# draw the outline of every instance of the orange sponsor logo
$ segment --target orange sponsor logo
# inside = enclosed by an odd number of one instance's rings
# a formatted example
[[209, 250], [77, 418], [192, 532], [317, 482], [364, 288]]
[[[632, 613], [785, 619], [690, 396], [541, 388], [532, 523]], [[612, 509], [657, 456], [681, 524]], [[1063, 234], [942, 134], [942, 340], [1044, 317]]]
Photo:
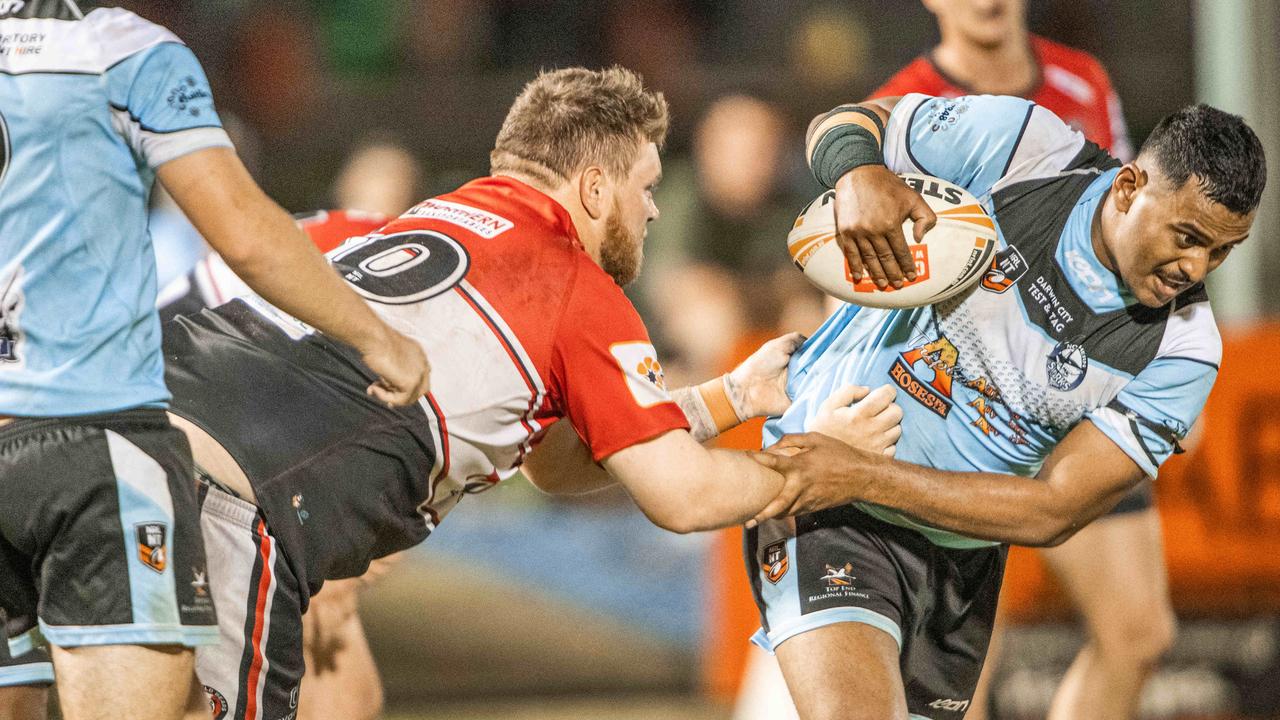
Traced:
[[[930, 269], [927, 245], [917, 245], [910, 248], [913, 259], [915, 263], [916, 280], [904, 281], [903, 287], [908, 287], [928, 280]], [[883, 292], [891, 292], [897, 289], [890, 285], [881, 290], [877, 287], [869, 274], [864, 274], [858, 282], [854, 283], [851, 271], [846, 260], [845, 265], [845, 277], [855, 290], [862, 292], [869, 292], [879, 290]]]

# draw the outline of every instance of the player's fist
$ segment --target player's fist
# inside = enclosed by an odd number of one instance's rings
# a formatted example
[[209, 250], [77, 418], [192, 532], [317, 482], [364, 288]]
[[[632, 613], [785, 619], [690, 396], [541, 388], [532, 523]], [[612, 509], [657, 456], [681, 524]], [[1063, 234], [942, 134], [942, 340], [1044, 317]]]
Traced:
[[388, 406], [403, 406], [415, 403], [428, 392], [430, 367], [425, 354], [418, 343], [389, 328], [386, 338], [369, 349], [362, 351], [362, 359], [379, 378], [367, 388], [367, 393]]
[[851, 274], [856, 282], [864, 273], [869, 274], [878, 287], [901, 287], [904, 280], [915, 280], [915, 265], [903, 233], [902, 224], [910, 218], [914, 224], [914, 239], [919, 242], [936, 221], [936, 215], [921, 196], [884, 165], [872, 164], [853, 169], [837, 180], [834, 209], [838, 242], [846, 257]]
[[902, 408], [895, 403], [896, 390], [894, 386], [886, 384], [873, 390], [863, 386], [849, 385], [837, 389], [821, 404], [817, 413], [809, 425], [809, 430], [827, 435], [854, 447], [892, 457], [901, 434]]
[[729, 373], [728, 382], [730, 398], [741, 417], [748, 418], [780, 415], [788, 409], [791, 401], [786, 391], [787, 371], [791, 356], [805, 340], [805, 336], [799, 333], [789, 333], [765, 343], [733, 370]]

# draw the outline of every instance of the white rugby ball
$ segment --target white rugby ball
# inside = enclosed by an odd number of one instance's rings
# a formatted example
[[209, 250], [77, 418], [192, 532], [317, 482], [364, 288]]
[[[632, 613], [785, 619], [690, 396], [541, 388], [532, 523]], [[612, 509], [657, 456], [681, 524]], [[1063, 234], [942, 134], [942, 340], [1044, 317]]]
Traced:
[[917, 278], [897, 288], [878, 289], [866, 272], [856, 284], [836, 238], [833, 190], [827, 191], [813, 201], [801, 212], [788, 236], [788, 249], [795, 263], [812, 283], [828, 294], [854, 304], [882, 308], [907, 308], [928, 305], [950, 298], [972, 286], [988, 268], [998, 245], [994, 222], [974, 196], [962, 187], [932, 176], [908, 173], [899, 176], [921, 195], [937, 215], [937, 223], [918, 244], [914, 239], [912, 220], [903, 223], [903, 233], [915, 261]]

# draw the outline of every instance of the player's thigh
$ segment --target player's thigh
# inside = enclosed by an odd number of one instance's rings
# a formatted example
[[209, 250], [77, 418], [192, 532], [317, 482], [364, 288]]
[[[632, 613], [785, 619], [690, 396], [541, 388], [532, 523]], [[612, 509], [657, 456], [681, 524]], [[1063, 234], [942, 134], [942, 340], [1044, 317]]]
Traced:
[[0, 718], [7, 720], [47, 720], [48, 686], [28, 686], [0, 686]]
[[1148, 509], [1104, 516], [1084, 528], [1060, 546], [1042, 550], [1042, 555], [1050, 569], [1062, 582], [1068, 594], [1084, 615], [1087, 624], [1096, 629], [1142, 626], [1155, 622], [1165, 622], [1171, 611], [1160, 521], [1156, 510]]
[[374, 720], [381, 716], [383, 700], [381, 682], [356, 606], [334, 613], [326, 612], [325, 596], [332, 583], [326, 583], [321, 593], [313, 598], [306, 616], [308, 620], [304, 625], [304, 643], [307, 673], [300, 697], [298, 720], [325, 720], [332, 717], [341, 717], [350, 720]]
[[206, 484], [202, 489], [201, 524], [207, 550], [209, 574], [206, 582], [218, 608], [219, 643], [198, 649], [196, 668], [214, 720], [291, 717], [299, 707], [299, 691], [304, 669], [302, 651], [302, 591], [297, 580], [257, 507]]
[[905, 692], [899, 666], [899, 651], [896, 639], [879, 628], [856, 622], [840, 622], [792, 636], [776, 648], [776, 656], [801, 720], [905, 720], [908, 716]]
[[[0, 641], [0, 720], [44, 720], [46, 716], [48, 688], [53, 681], [53, 669], [47, 650], [32, 646], [33, 631], [19, 633], [6, 642]], [[12, 627], [20, 628], [31, 623], [21, 619], [7, 623]]]
[[0, 586], [0, 604], [10, 617], [33, 616], [49, 643], [66, 647], [119, 644], [190, 646], [215, 639], [213, 602], [197, 593], [191, 581], [204, 570], [204, 552], [198, 525], [196, 494], [191, 482], [191, 461], [186, 439], [159, 410], [133, 410], [92, 417], [17, 421], [0, 432]]
[[203, 720], [208, 717], [208, 706], [199, 690], [194, 673], [194, 650], [180, 646], [97, 645], [64, 648], [52, 647], [53, 661], [58, 678], [57, 689], [61, 713], [65, 720], [113, 720], [124, 718]]

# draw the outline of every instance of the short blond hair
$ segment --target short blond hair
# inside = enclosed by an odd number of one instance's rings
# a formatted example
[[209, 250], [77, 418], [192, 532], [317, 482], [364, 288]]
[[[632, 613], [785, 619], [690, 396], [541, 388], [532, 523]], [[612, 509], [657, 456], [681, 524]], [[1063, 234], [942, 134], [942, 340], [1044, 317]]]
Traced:
[[544, 72], [526, 85], [512, 106], [499, 132], [491, 156], [491, 173], [517, 172], [531, 175], [549, 184], [557, 184], [551, 174], [564, 181], [585, 167], [600, 166], [615, 179], [625, 177], [636, 160], [642, 143], [653, 142], [661, 149], [668, 129], [668, 105], [661, 92], [646, 90], [639, 74], [619, 66], [597, 71], [577, 67]]

